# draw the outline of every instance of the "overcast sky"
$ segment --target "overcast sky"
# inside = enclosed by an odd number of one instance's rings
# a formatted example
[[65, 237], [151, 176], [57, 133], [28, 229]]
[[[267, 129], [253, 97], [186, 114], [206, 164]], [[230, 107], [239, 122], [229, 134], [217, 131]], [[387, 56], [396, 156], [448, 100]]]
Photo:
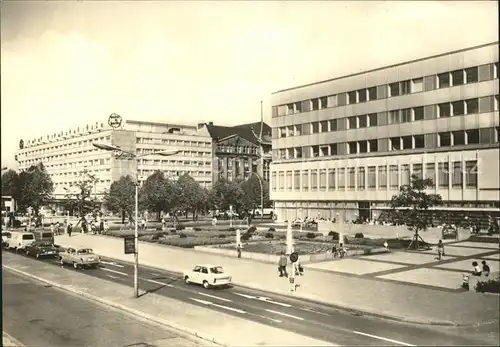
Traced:
[[265, 120], [270, 121], [269, 94], [277, 90], [448, 51], [498, 40], [498, 6], [496, 1], [395, 2], [329, 1], [232, 2], [118, 1], [4, 1], [1, 5], [1, 123], [2, 165], [14, 165], [13, 156], [20, 139], [26, 140], [96, 122], [106, 122], [109, 114], [115, 112], [127, 119], [173, 122], [213, 121], [217, 124], [235, 124], [260, 120], [260, 100], [264, 101]]

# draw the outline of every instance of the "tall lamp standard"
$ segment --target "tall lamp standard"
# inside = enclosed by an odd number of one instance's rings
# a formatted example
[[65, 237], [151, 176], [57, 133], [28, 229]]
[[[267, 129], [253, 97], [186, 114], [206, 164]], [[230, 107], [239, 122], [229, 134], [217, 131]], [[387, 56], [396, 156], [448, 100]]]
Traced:
[[[138, 169], [136, 169], [135, 196], [135, 221], [134, 240], [135, 250], [134, 257], [135, 255], [134, 270], [134, 296], [139, 298], [138, 277], [139, 258], [138, 249], [138, 189], [139, 185], [138, 178]], [[145, 154], [143, 155], [138, 155], [132, 152], [124, 150], [120, 147], [106, 144], [97, 143], [93, 143], [93, 146], [99, 149], [103, 150], [116, 152], [127, 155], [131, 159], [138, 161], [138, 159], [148, 156], [154, 155], [169, 156], [179, 153], [179, 150], [169, 150]]]
[[263, 184], [262, 179], [257, 173], [253, 172], [251, 172], [250, 177], [253, 175], [254, 175], [258, 178], [260, 186], [261, 196], [261, 221], [263, 220], [264, 210], [263, 203], [264, 199]]

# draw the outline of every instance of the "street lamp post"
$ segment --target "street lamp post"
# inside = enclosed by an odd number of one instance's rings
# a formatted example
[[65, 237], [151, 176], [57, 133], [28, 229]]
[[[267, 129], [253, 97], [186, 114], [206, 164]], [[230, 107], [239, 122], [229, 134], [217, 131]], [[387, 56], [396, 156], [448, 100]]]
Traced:
[[[135, 247], [134, 258], [135, 258], [134, 265], [134, 296], [139, 298], [138, 277], [139, 260], [138, 243], [138, 189], [139, 185], [138, 178], [138, 170], [136, 167], [135, 197], [135, 214], [134, 243]], [[97, 143], [93, 143], [93, 146], [100, 149], [108, 151], [115, 151], [121, 153], [126, 154], [132, 159], [138, 161], [138, 159], [147, 156], [155, 155], [168, 156], [174, 155], [180, 152], [177, 150], [169, 150], [152, 153], [147, 154], [138, 156], [138, 155], [132, 152], [123, 149], [117, 146], [110, 145], [106, 144]]]

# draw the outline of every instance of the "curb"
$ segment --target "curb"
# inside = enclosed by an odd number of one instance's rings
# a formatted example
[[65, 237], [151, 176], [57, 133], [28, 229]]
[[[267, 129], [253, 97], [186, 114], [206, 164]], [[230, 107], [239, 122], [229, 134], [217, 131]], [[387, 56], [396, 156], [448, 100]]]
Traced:
[[13, 268], [7, 265], [2, 265], [2, 267], [6, 269], [47, 284], [74, 294], [82, 296], [93, 301], [96, 301], [104, 305], [109, 306], [128, 313], [156, 323], [163, 326], [177, 330], [183, 333], [188, 334], [215, 344], [221, 346], [228, 346], [228, 344], [220, 341], [214, 337], [203, 333], [199, 333], [191, 329], [166, 320], [156, 318], [156, 317], [145, 313], [111, 301], [103, 299], [76, 289], [69, 288], [66, 286], [23, 271], [18, 269]]
[[[5, 332], [3, 332], [2, 337], [2, 345], [6, 347], [25, 347], [25, 345], [21, 343], [21, 342]], [[5, 341], [5, 345], [4, 343]]]

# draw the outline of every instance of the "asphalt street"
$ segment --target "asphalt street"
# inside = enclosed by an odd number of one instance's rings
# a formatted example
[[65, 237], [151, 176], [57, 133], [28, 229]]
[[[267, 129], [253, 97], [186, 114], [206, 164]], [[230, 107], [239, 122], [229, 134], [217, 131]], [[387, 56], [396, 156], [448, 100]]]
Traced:
[[[236, 316], [340, 345], [490, 345], [494, 344], [488, 334], [492, 330], [489, 326], [471, 328], [427, 326], [404, 323], [363, 315], [308, 301], [286, 297], [266, 292], [257, 291], [237, 286], [231, 288], [215, 289], [205, 289], [201, 286], [184, 283], [181, 275], [163, 270], [141, 266], [139, 276], [140, 281], [139, 286], [143, 290], [213, 310]], [[133, 287], [133, 264], [103, 257], [99, 269], [77, 270], [67, 266], [67, 271], [77, 271], [83, 274]], [[55, 266], [60, 266], [56, 259], [42, 260]]]
[[40, 347], [97, 346], [174, 346], [178, 345], [178, 335], [168, 332], [164, 329], [139, 321], [128, 315], [74, 295], [62, 290], [45, 285], [39, 282], [5, 270], [2, 272], [3, 324], [3, 330], [26, 346], [35, 346]]

